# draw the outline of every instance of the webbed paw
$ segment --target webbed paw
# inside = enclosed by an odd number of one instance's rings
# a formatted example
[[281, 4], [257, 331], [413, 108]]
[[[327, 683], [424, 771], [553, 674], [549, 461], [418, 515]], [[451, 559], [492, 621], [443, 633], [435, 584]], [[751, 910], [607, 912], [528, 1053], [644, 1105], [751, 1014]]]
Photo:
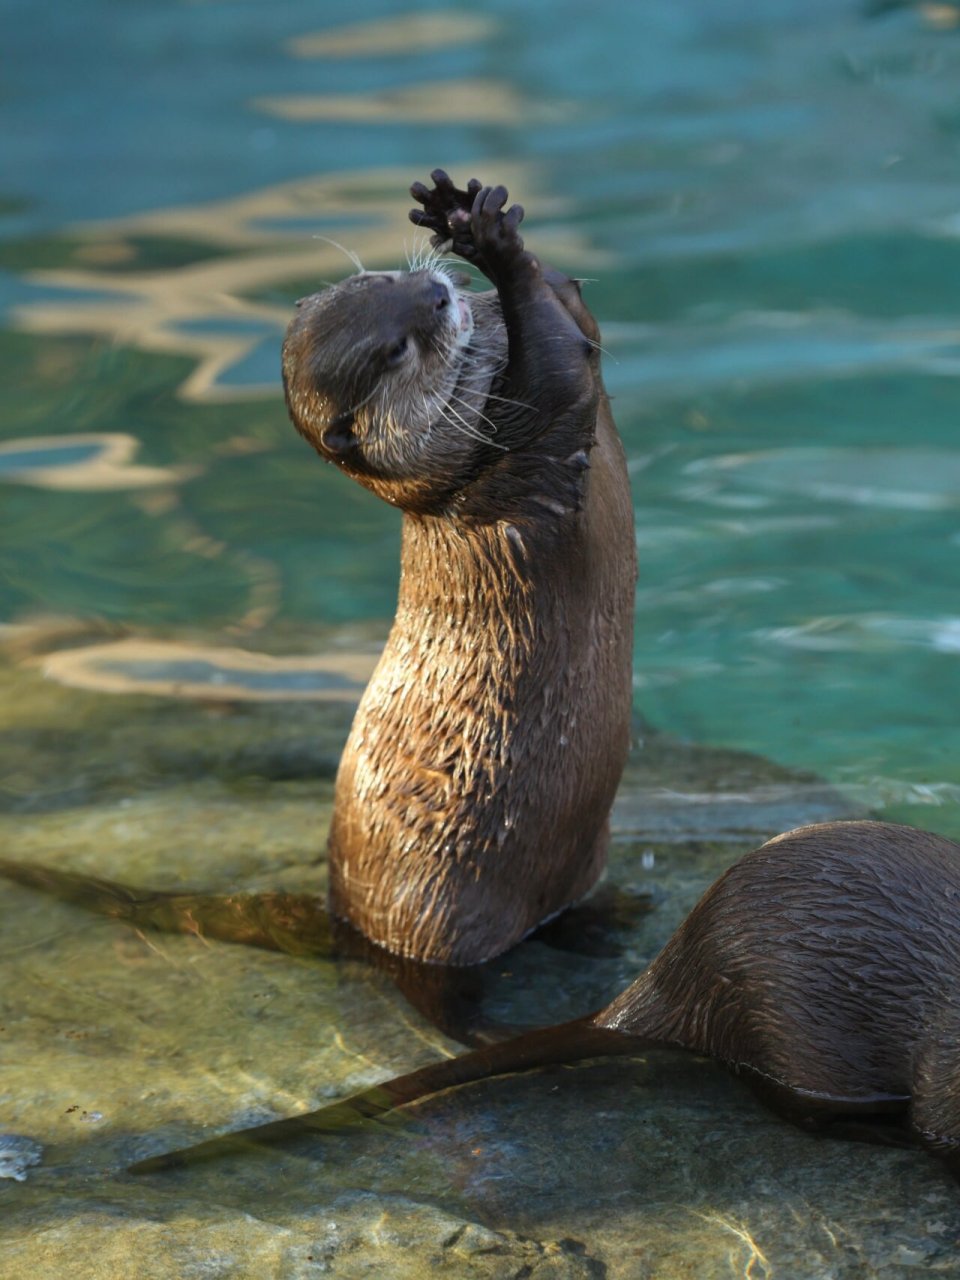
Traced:
[[410, 210], [409, 217], [413, 223], [432, 232], [431, 243], [436, 249], [450, 244], [454, 252], [473, 262], [477, 257], [472, 235], [471, 212], [477, 194], [483, 186], [476, 178], [469, 181], [465, 190], [456, 188], [444, 170], [436, 169], [430, 175], [435, 187], [431, 189], [418, 181], [410, 187], [411, 196], [423, 207]]
[[411, 194], [422, 207], [411, 210], [409, 216], [412, 222], [432, 232], [431, 243], [436, 248], [448, 246], [455, 253], [476, 265], [487, 274], [502, 268], [515, 267], [524, 253], [523, 241], [517, 230], [525, 214], [522, 206], [515, 204], [504, 212], [508, 194], [505, 187], [485, 187], [476, 179], [471, 179], [464, 190], [457, 188], [444, 170], [437, 169], [431, 173], [432, 189], [419, 182], [412, 185]]

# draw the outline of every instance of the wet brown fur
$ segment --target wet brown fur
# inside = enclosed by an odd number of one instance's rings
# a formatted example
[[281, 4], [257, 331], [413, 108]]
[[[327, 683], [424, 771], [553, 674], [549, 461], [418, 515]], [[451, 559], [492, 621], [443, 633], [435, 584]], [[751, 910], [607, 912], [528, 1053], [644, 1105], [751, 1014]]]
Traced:
[[[404, 512], [398, 606], [387, 646], [359, 707], [339, 770], [329, 848], [331, 909], [386, 949], [420, 960], [466, 966], [498, 954], [590, 890], [605, 864], [608, 815], [626, 756], [629, 729], [635, 553], [631, 502], [624, 458], [600, 377], [596, 326], [572, 281], [537, 262], [517, 235], [518, 207], [503, 213], [506, 192], [472, 185], [463, 193], [437, 173], [433, 191], [417, 186], [418, 220], [489, 274], [497, 292], [464, 296], [435, 265], [409, 273], [365, 273], [305, 301], [290, 327], [283, 352], [286, 393], [293, 422], [323, 456]], [[474, 328], [467, 341], [462, 317], [468, 307]]]
[[741, 858], [708, 890], [648, 969], [609, 1005], [589, 1017], [521, 1036], [402, 1076], [307, 1116], [282, 1121], [143, 1163], [142, 1170], [201, 1159], [252, 1144], [282, 1141], [305, 1133], [330, 1131], [460, 1084], [557, 1062], [675, 1047], [715, 1057], [738, 1073], [780, 1114], [808, 1129], [826, 1128], [861, 1117], [901, 1116], [906, 1134], [960, 1172], [960, 845], [943, 837], [899, 825], [859, 821], [807, 826], [780, 836]]

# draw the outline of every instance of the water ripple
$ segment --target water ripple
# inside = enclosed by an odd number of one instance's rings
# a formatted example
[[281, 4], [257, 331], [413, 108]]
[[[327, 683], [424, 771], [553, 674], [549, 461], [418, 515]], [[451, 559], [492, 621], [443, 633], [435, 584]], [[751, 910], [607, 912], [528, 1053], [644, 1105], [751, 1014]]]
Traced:
[[960, 506], [960, 452], [928, 448], [808, 448], [800, 447], [721, 455], [690, 462], [683, 471], [703, 482], [688, 494], [700, 501], [733, 485], [773, 494], [789, 494], [821, 501], [910, 510], [941, 510]]
[[643, 788], [619, 794], [614, 807], [611, 826], [614, 839], [619, 842], [649, 840], [678, 842], [697, 839], [716, 841], [762, 841], [771, 835], [810, 823], [857, 818], [891, 805], [937, 807], [960, 804], [960, 784], [946, 781], [909, 781], [876, 775], [848, 783], [790, 783], [763, 785], [740, 790], [699, 792], [677, 791], [660, 787]]
[[329, 653], [320, 655], [279, 657], [250, 651], [131, 638], [55, 652], [39, 660], [45, 676], [66, 685], [107, 693], [135, 693], [218, 702], [316, 700], [356, 703], [376, 663], [377, 655], [350, 653]]
[[893, 651], [906, 648], [917, 648], [944, 654], [960, 654], [960, 618], [910, 618], [895, 614], [875, 613], [871, 614], [821, 616], [795, 626], [756, 629], [751, 635], [761, 643], [808, 651], [839, 652]]
[[930, 373], [950, 374], [960, 362], [957, 322], [941, 317], [906, 316], [892, 320], [866, 319], [845, 311], [808, 309], [802, 312], [765, 312], [747, 308], [715, 322], [699, 318], [658, 326], [603, 322], [605, 345], [616, 354], [617, 363], [608, 376], [609, 386], [619, 394], [672, 395], [686, 391], [693, 381], [699, 388], [727, 387], [738, 378], [756, 384], [804, 381], [831, 376], [851, 376], [875, 369], [917, 369]]
[[173, 485], [201, 474], [198, 466], [157, 467], [132, 464], [132, 459], [142, 444], [134, 436], [121, 433], [79, 433], [74, 435], [45, 436], [16, 439], [0, 443], [0, 481], [56, 490], [99, 491], [144, 488]]

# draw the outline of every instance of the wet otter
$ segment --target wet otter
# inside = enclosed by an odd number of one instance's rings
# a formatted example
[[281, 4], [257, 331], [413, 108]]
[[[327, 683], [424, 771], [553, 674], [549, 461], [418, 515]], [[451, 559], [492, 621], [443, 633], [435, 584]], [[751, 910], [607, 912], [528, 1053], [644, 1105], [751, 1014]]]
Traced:
[[386, 649], [361, 701], [339, 769], [329, 847], [331, 909], [385, 949], [421, 961], [457, 965], [477, 964], [505, 950], [591, 890], [605, 863], [608, 816], [628, 748], [635, 560], [632, 508], [623, 452], [601, 383], [596, 325], [574, 282], [539, 263], [517, 233], [523, 209], [504, 210], [508, 192], [473, 182], [461, 191], [438, 169], [431, 189], [415, 183], [413, 220], [486, 274], [496, 291], [468, 295], [436, 260], [413, 272], [363, 272], [302, 302], [284, 340], [283, 371], [288, 409], [296, 427], [326, 460], [404, 512], [398, 607]]
[[302, 954], [365, 956], [388, 971], [413, 1004], [452, 1035], [470, 1044], [485, 1030], [476, 993], [483, 976], [456, 969], [498, 954], [588, 891], [604, 865], [608, 814], [626, 754], [631, 700], [632, 611], [635, 570], [632, 511], [623, 453], [600, 381], [596, 327], [573, 282], [526, 253], [518, 233], [520, 206], [503, 213], [507, 192], [472, 183], [462, 192], [437, 170], [432, 191], [417, 183], [412, 218], [490, 276], [497, 290], [469, 296], [435, 256], [418, 271], [362, 273], [301, 303], [283, 345], [284, 386], [294, 423], [325, 458], [405, 512], [399, 604], [388, 646], [357, 714], [339, 774], [330, 851], [332, 920], [311, 895], [160, 892], [0, 858], [0, 874], [140, 927], [186, 932]]
[[470, 1081], [556, 1063], [662, 1047], [685, 1049], [717, 1058], [738, 1073], [780, 1114], [810, 1129], [853, 1118], [897, 1113], [905, 1118], [909, 1136], [948, 1162], [955, 1174], [960, 1163], [960, 844], [904, 826], [857, 820], [816, 825], [783, 834], [740, 859], [710, 888], [647, 970], [609, 1005], [589, 1017], [531, 1033], [398, 1077], [309, 1115], [269, 1124], [134, 1166], [140, 1172], [207, 1158], [228, 1150], [333, 1129]]

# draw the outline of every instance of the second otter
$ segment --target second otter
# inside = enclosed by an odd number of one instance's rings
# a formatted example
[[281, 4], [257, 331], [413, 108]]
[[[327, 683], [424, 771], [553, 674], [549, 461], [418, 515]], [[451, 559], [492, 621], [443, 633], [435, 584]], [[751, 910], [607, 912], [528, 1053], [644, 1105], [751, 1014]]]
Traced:
[[474, 183], [459, 191], [442, 171], [434, 171], [432, 190], [416, 184], [414, 219], [488, 275], [496, 292], [468, 296], [438, 263], [419, 271], [364, 273], [303, 301], [285, 339], [283, 367], [288, 409], [297, 428], [324, 458], [404, 512], [398, 608], [387, 646], [358, 710], [340, 767], [329, 844], [331, 909], [388, 950], [428, 962], [467, 965], [495, 956], [588, 892], [605, 863], [609, 811], [626, 757], [630, 715], [635, 546], [626, 464], [601, 382], [595, 324], [573, 281], [541, 265], [519, 238], [520, 206], [504, 211], [508, 193]]

